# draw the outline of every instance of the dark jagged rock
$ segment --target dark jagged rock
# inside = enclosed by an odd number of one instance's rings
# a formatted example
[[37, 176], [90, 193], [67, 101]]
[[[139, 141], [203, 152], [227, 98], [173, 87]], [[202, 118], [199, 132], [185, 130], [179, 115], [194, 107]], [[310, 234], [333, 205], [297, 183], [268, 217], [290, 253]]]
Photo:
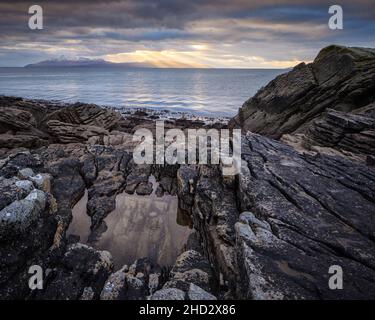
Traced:
[[[1, 178], [0, 182], [1, 186], [5, 188], [2, 193], [0, 208], [0, 295], [0, 299], [22, 299], [26, 297], [30, 294], [30, 290], [28, 286], [28, 280], [30, 276], [28, 273], [29, 267], [35, 264], [41, 265], [45, 265], [50, 258], [49, 253], [49, 249], [53, 247], [54, 238], [56, 229], [54, 199], [49, 190], [38, 190], [43, 186], [33, 182], [34, 175], [22, 180], [16, 176], [9, 179]], [[12, 166], [11, 162], [18, 156], [10, 157], [4, 166]], [[25, 163], [26, 159], [23, 159], [23, 162], [18, 159], [18, 164]], [[33, 157], [29, 154], [24, 154], [24, 156]], [[29, 164], [33, 161], [27, 161]]]
[[[191, 202], [193, 196], [192, 214], [195, 227], [203, 244], [204, 251], [216, 269], [216, 274], [222, 273], [221, 287], [229, 289], [227, 296], [255, 299], [354, 299], [374, 297], [375, 256], [375, 231], [373, 221], [375, 210], [375, 171], [362, 164], [353, 162], [338, 156], [300, 154], [291, 147], [255, 134], [248, 134], [242, 141], [243, 168], [236, 185], [226, 185], [219, 172], [210, 167], [197, 169], [193, 195], [181, 195], [181, 201]], [[331, 265], [340, 265], [344, 271], [344, 290], [332, 290], [328, 287], [329, 269]], [[187, 181], [191, 175], [182, 172], [178, 175]], [[181, 189], [187, 183], [180, 182]]]
[[92, 296], [93, 299], [98, 299], [104, 283], [113, 269], [113, 264], [111, 256], [107, 251], [97, 251], [83, 244], [72, 244], [67, 250], [62, 259], [60, 264], [56, 268], [51, 270], [46, 279], [45, 289], [39, 292], [37, 290], [35, 298], [39, 299], [58, 300], [79, 300], [83, 294], [86, 288], [91, 288]]
[[375, 98], [375, 49], [351, 48], [331, 46], [322, 50], [312, 64], [300, 64], [291, 71], [278, 77], [263, 88], [253, 97], [244, 103], [238, 114], [231, 122], [231, 127], [238, 126], [244, 129], [278, 139], [284, 134], [288, 134], [305, 132], [313, 120], [322, 116], [323, 112], [329, 108], [339, 111], [351, 112], [374, 102]]
[[[375, 117], [366, 116], [359, 112], [353, 113], [346, 113], [332, 110], [328, 110], [320, 119], [313, 121], [309, 127], [303, 140], [303, 143], [306, 148], [311, 149], [315, 146], [331, 147], [340, 151], [347, 151], [356, 154], [371, 155], [375, 155]], [[375, 105], [373, 104], [370, 109], [368, 106], [365, 111], [375, 110]]]
[[109, 130], [116, 125], [118, 121], [120, 121], [121, 117], [119, 113], [106, 109], [101, 108], [96, 105], [88, 104], [82, 104], [78, 103], [71, 106], [64, 108], [58, 110], [46, 116], [43, 122], [47, 124], [51, 121], [56, 121], [69, 124], [84, 126], [92, 126], [101, 128]]
[[151, 296], [150, 300], [185, 300], [186, 296], [186, 293], [183, 291], [179, 289], [175, 288], [166, 288], [157, 291]]
[[215, 296], [209, 293], [213, 290], [213, 286], [214, 278], [213, 271], [207, 259], [199, 252], [193, 250], [189, 250], [184, 252], [177, 258], [176, 262], [171, 271], [169, 280], [159, 290], [152, 294], [150, 300], [186, 300], [184, 299], [197, 300], [201, 299], [210, 300], [216, 300]]
[[375, 166], [375, 157], [373, 156], [368, 156], [366, 159], [366, 161], [367, 165], [371, 166]]
[[[220, 274], [225, 277], [225, 282], [231, 286], [229, 289], [229, 295], [235, 296], [237, 278], [237, 270], [234, 246], [235, 241], [234, 226], [238, 218], [236, 191], [233, 183], [224, 181], [219, 167], [213, 166], [194, 166], [187, 168], [182, 166], [178, 173], [179, 181], [179, 185], [180, 204], [182, 208], [188, 208], [192, 216], [194, 228], [199, 232], [199, 240], [201, 243], [205, 254], [208, 258], [214, 269], [216, 276], [213, 283], [214, 290], [218, 290], [220, 279]], [[183, 191], [187, 186], [190, 191], [189, 193]]]
[[82, 125], [77, 125], [68, 123], [64, 123], [56, 120], [51, 120], [46, 123], [48, 130], [55, 139], [60, 142], [64, 143], [83, 142], [94, 136], [98, 136], [102, 138], [105, 136], [110, 135], [108, 131], [102, 128], [94, 126]]
[[106, 300], [144, 300], [156, 290], [162, 286], [162, 269], [147, 258], [142, 258], [137, 260], [129, 267], [125, 266], [110, 276], [104, 286], [99, 299]]
[[[240, 195], [239, 200], [242, 213], [235, 227], [237, 255], [242, 276], [248, 280], [247, 294], [249, 298], [295, 299], [299, 298], [332, 299], [375, 297], [374, 285], [375, 273], [375, 227], [373, 223], [373, 217], [375, 213], [375, 171], [363, 165], [354, 163], [340, 157], [300, 155], [291, 148], [260, 136], [250, 134], [243, 141], [243, 168], [239, 183]], [[333, 265], [340, 265], [344, 271], [344, 290], [330, 290], [328, 286], [329, 267]]]

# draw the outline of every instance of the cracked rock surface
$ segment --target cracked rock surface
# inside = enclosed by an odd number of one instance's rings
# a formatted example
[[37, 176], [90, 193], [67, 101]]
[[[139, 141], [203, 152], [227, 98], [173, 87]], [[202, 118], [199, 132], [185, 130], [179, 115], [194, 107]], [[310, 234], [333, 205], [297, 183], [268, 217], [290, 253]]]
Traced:
[[[374, 222], [375, 210], [375, 171], [361, 164], [356, 164], [341, 157], [300, 155], [290, 147], [254, 134], [249, 134], [243, 141], [243, 173], [239, 180], [241, 216], [235, 226], [236, 244], [241, 272], [248, 280], [247, 295], [254, 298], [278, 298], [282, 299], [311, 298], [317, 299], [362, 298], [375, 297], [375, 226]], [[345, 280], [344, 290], [332, 290], [328, 287], [329, 267], [336, 264], [343, 268]]]

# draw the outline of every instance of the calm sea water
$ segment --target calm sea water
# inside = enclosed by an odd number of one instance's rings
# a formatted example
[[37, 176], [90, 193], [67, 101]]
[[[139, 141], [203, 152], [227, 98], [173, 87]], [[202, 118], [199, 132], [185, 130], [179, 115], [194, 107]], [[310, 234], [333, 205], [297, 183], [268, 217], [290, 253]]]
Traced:
[[232, 69], [136, 69], [114, 68], [79, 68], [0, 68], [0, 95], [9, 95], [35, 99], [56, 100], [66, 102], [74, 102], [78, 101], [122, 108], [129, 107], [139, 107], [169, 109], [191, 112], [212, 116], [219, 115], [233, 116], [245, 101], [276, 76], [286, 71], [283, 70], [266, 70], [248, 69], [244, 70]]

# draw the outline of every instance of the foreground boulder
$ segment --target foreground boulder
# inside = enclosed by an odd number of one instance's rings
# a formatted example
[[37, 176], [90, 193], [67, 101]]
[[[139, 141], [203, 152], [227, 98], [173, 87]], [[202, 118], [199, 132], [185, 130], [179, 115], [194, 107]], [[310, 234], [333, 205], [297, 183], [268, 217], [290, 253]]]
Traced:
[[[373, 284], [375, 273], [374, 255], [375, 251], [375, 226], [373, 222], [375, 211], [374, 199], [375, 185], [375, 172], [364, 165], [356, 164], [339, 157], [324, 156], [316, 158], [306, 155], [299, 155], [291, 148], [255, 135], [248, 135], [245, 141], [243, 174], [240, 181], [240, 189], [242, 193], [240, 198], [241, 210], [247, 210], [252, 213], [243, 213], [235, 227], [241, 267], [243, 273], [249, 279], [248, 294], [254, 298], [269, 298], [362, 299], [368, 297], [375, 297], [375, 288]], [[328, 283], [330, 277], [329, 268], [335, 265], [341, 266], [344, 273], [344, 288], [340, 290], [331, 290]]]
[[105, 284], [100, 295], [100, 300], [144, 300], [157, 289], [161, 285], [162, 271], [160, 267], [152, 262], [147, 258], [136, 260], [130, 267], [125, 266], [116, 272], [110, 275]]
[[109, 252], [105, 251], [97, 251], [92, 248], [82, 244], [75, 244], [68, 247], [66, 252], [57, 266], [49, 271], [45, 280], [45, 289], [34, 293], [36, 299], [48, 299], [69, 300], [88, 299], [91, 295], [92, 299], [98, 299], [104, 283], [113, 269], [113, 265], [112, 258]]
[[44, 211], [46, 203], [46, 196], [43, 191], [38, 190], [34, 190], [24, 199], [15, 201], [0, 211], [0, 238], [7, 238], [11, 237], [16, 236], [20, 233], [25, 231], [34, 222], [39, 218], [40, 214]]
[[[0, 299], [23, 299], [31, 293], [27, 283], [30, 277], [28, 271], [31, 265], [44, 265], [49, 258], [50, 250], [53, 246], [57, 225], [55, 218], [55, 202], [50, 190], [43, 188], [43, 184], [38, 183], [37, 175], [29, 168], [22, 169], [17, 172], [17, 168], [23, 164], [31, 164], [34, 160], [30, 154], [21, 153], [7, 158], [6, 165], [0, 166], [1, 170], [8, 175], [8, 178], [0, 177], [0, 249]], [[9, 177], [14, 169], [16, 176]], [[25, 177], [26, 172], [31, 173]]]

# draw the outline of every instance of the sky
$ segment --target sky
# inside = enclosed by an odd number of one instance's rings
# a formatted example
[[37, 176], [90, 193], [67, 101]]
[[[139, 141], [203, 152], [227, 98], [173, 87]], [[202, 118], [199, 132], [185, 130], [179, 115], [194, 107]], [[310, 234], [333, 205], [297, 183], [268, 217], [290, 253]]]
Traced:
[[[331, 44], [350, 46], [375, 47], [375, 0], [348, 0], [338, 1], [308, 0], [304, 1], [290, 0], [146, 0], [100, 1], [91, 0], [5, 1], [0, 0], [0, 67], [20, 66], [45, 60], [58, 58], [75, 59], [82, 57], [93, 59], [103, 59], [114, 62], [142, 63], [156, 67], [223, 68], [286, 68], [291, 67], [303, 61], [308, 62], [312, 61], [321, 48]], [[328, 10], [331, 4], [341, 5], [344, 12], [344, 30], [330, 30], [328, 26], [329, 15]], [[33, 3], [43, 7], [43, 30], [31, 30], [28, 26], [29, 15], [28, 10]]]

